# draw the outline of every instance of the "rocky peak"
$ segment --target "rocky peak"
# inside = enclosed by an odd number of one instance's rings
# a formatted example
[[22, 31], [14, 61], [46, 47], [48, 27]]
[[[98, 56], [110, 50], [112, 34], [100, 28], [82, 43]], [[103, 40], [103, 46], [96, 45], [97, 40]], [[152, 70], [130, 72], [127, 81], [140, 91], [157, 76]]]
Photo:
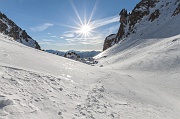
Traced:
[[[133, 9], [131, 14], [127, 14], [127, 10], [123, 9], [120, 13], [120, 23], [121, 23], [118, 33], [116, 43], [120, 41], [120, 40], [123, 36], [126, 37], [131, 33], [135, 33], [134, 28], [135, 24], [142, 20], [143, 17], [149, 15], [150, 11], [150, 7], [151, 8], [155, 7], [155, 3], [159, 1], [160, 0], [142, 0], [141, 2], [136, 5], [134, 9]], [[126, 30], [125, 32], [125, 27], [127, 27], [127, 22], [128, 24], [128, 31], [129, 29], [128, 33], [125, 34]], [[155, 13], [154, 14], [155, 17], [159, 15], [157, 12]], [[121, 19], [123, 19], [123, 22], [121, 22]], [[154, 18], [152, 15], [152, 19]]]
[[119, 15], [120, 15], [120, 23], [126, 23], [127, 21], [128, 14], [126, 9], [122, 9], [122, 10]]
[[15, 40], [23, 44], [33, 48], [40, 49], [41, 49], [38, 43], [34, 40], [27, 34], [25, 30], [23, 30], [18, 26], [4, 14], [0, 12], [0, 32], [5, 34], [11, 37]]
[[[105, 39], [104, 44], [103, 50], [105, 50], [115, 44], [128, 38], [128, 36], [134, 34], [138, 32], [138, 29], [142, 29], [140, 27], [144, 26], [147, 24], [155, 24], [155, 22], [158, 26], [160, 22], [157, 21], [164, 19], [162, 20], [164, 21], [168, 16], [168, 20], [170, 16], [171, 18], [174, 16], [175, 16], [180, 13], [180, 0], [141, 0], [134, 8], [131, 13], [128, 13], [126, 9], [122, 9], [119, 15], [120, 15], [120, 26], [116, 36], [116, 38], [115, 38], [110, 41]], [[168, 10], [168, 14], [167, 12]], [[106, 43], [106, 47], [105, 45]]]

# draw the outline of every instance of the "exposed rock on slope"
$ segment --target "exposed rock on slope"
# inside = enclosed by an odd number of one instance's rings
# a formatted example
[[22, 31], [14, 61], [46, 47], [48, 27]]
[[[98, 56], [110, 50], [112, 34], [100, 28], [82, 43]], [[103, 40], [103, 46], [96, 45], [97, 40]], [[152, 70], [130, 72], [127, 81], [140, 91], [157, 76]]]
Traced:
[[71, 59], [77, 60], [77, 59], [81, 57], [79, 56], [74, 52], [69, 52], [65, 54], [64, 57]]
[[116, 36], [116, 34], [112, 34], [108, 36], [107, 36], [104, 43], [103, 47], [103, 51], [110, 47], [112, 44], [113, 46], [113, 41], [115, 40]]
[[5, 34], [11, 37], [15, 40], [27, 46], [38, 49], [41, 49], [38, 43], [34, 40], [27, 34], [25, 30], [23, 30], [18, 26], [4, 14], [0, 12], [0, 32]]
[[[126, 9], [122, 9], [122, 10], [119, 15], [120, 15], [120, 23], [121, 23], [115, 39], [107, 42], [107, 40], [105, 40], [104, 44], [106, 44], [109, 46], [103, 47], [103, 50], [105, 50], [115, 44], [114, 43], [114, 42], [117, 43], [124, 40], [128, 38], [128, 36], [132, 34], [137, 33], [140, 28], [147, 26], [151, 26], [152, 24], [163, 25], [165, 20], [166, 21], [167, 21], [173, 17], [177, 16], [180, 12], [180, 0], [141, 0], [135, 7], [132, 11], [131, 13], [127, 13], [127, 11]], [[150, 32], [152, 32], [151, 30]], [[148, 34], [147, 32], [146, 34]], [[143, 35], [142, 33], [141, 35]], [[144, 37], [146, 37], [145, 35]]]
[[178, 6], [173, 13], [173, 16], [175, 16], [180, 13], [180, 2], [179, 4], [180, 0], [177, 0], [175, 4], [178, 4]]

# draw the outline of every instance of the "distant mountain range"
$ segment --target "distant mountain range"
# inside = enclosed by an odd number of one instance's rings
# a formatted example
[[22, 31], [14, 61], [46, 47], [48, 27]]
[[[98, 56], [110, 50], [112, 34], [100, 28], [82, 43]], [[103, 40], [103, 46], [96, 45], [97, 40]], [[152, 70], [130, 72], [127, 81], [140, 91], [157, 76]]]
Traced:
[[100, 51], [80, 51], [70, 50], [66, 52], [55, 50], [51, 50], [53, 49], [49, 50], [44, 50], [47, 52], [61, 56], [63, 56], [69, 52], [74, 52], [79, 56], [81, 57], [79, 58], [84, 58], [93, 57], [99, 54], [100, 53], [102, 52]]

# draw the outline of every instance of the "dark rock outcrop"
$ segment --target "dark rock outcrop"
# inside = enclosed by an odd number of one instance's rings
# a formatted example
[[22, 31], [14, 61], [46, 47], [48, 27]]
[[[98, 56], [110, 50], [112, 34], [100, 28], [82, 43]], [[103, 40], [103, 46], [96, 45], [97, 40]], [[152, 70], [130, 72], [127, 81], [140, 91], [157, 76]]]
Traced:
[[173, 13], [172, 17], [173, 16], [175, 16], [180, 13], [180, 2], [179, 4], [180, 0], [177, 0], [175, 4], [178, 4], [178, 6]]
[[116, 37], [115, 43], [117, 43], [119, 41], [118, 38], [123, 36], [125, 33], [125, 28], [128, 22], [129, 13], [128, 15], [127, 10], [123, 9], [122, 10], [119, 15], [121, 16], [120, 19], [120, 23], [121, 23]]
[[113, 42], [115, 43], [116, 34], [112, 34], [108, 36], [107, 36], [104, 42], [103, 49], [103, 51], [107, 49], [113, 45], [114, 45]]
[[23, 44], [33, 48], [40, 49], [41, 49], [39, 44], [28, 35], [25, 30], [23, 30], [18, 26], [4, 14], [0, 12], [0, 32], [5, 34], [11, 37], [15, 40]]
[[160, 14], [160, 12], [158, 8], [157, 10], [156, 10], [151, 14], [149, 19], [151, 22], [158, 18]]
[[70, 59], [79, 60], [77, 59], [81, 57], [78, 55], [76, 54], [78, 53], [72, 52], [68, 52], [63, 56]]

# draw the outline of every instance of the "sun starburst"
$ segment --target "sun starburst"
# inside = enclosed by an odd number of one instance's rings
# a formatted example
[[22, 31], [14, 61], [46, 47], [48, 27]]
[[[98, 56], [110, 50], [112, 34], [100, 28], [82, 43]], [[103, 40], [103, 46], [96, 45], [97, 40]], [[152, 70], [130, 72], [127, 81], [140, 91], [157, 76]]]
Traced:
[[91, 35], [92, 29], [91, 25], [87, 24], [85, 24], [81, 25], [79, 28], [78, 27], [76, 32], [81, 35], [81, 36], [86, 38], [87, 37]]
[[82, 26], [81, 27], [79, 31], [79, 32], [83, 34], [87, 34], [91, 32], [91, 27], [88, 25], [86, 24]]
[[71, 3], [71, 4], [74, 11], [78, 19], [78, 21], [75, 21], [75, 19], [72, 20], [76, 23], [77, 26], [70, 26], [66, 25], [64, 26], [69, 27], [73, 29], [72, 31], [67, 31], [69, 32], [73, 32], [71, 33], [76, 34], [76, 38], [81, 38], [82, 40], [82, 38], [86, 39], [90, 37], [91, 35], [92, 37], [92, 33], [96, 31], [94, 31], [95, 28], [91, 20], [93, 16], [94, 12], [97, 2], [95, 3], [93, 8], [90, 14], [89, 16], [88, 14], [89, 17], [86, 16], [86, 11], [84, 11], [84, 15], [83, 17], [79, 15], [79, 13], [74, 3], [73, 2], [72, 0]]
[[77, 8], [72, 0], [70, 2], [74, 11], [76, 15], [77, 16], [72, 19], [73, 21], [76, 25], [69, 25], [63, 24], [62, 26], [68, 27], [72, 29], [68, 31], [65, 32], [71, 34], [67, 36], [73, 36], [70, 38], [76, 39], [78, 41], [86, 41], [87, 43], [87, 39], [92, 39], [96, 37], [96, 39], [102, 39], [102, 37], [101, 32], [97, 32], [98, 28], [114, 22], [118, 22], [119, 20], [119, 16], [114, 16], [105, 18], [97, 19], [92, 20], [96, 9], [97, 7], [97, 0], [94, 4], [94, 5], [91, 12], [91, 10], [89, 10], [89, 13], [86, 13], [87, 11], [85, 6], [84, 12], [82, 7], [79, 11], [81, 11], [80, 13], [85, 13], [82, 16], [80, 15], [77, 9]]

